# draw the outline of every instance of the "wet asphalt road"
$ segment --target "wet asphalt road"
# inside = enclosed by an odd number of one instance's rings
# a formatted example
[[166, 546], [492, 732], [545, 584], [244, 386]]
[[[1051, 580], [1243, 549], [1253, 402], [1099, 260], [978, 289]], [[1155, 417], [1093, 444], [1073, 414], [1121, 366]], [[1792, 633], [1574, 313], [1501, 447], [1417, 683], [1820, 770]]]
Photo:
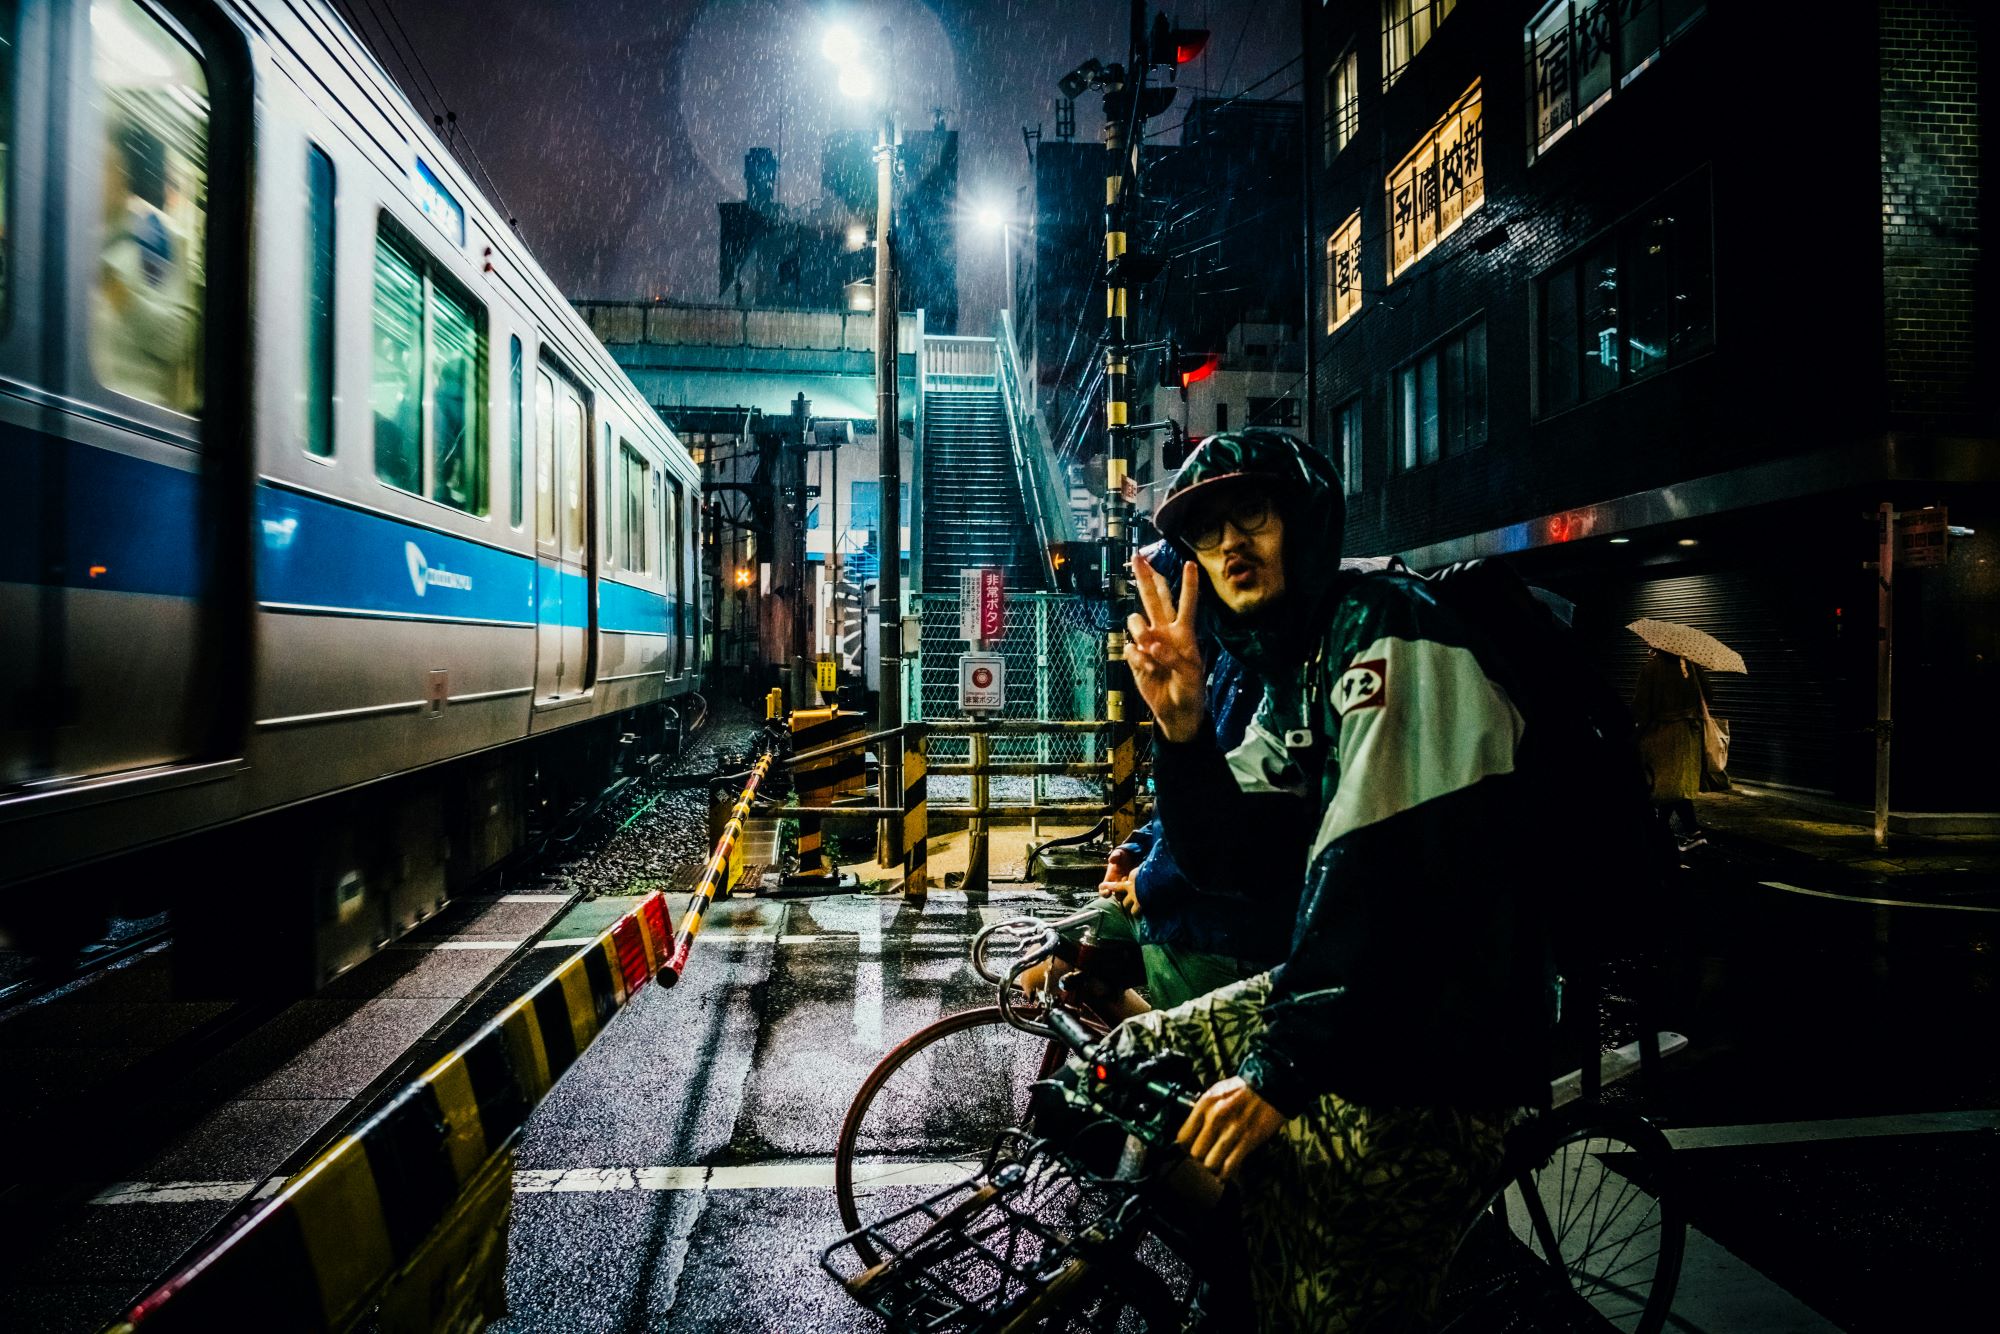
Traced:
[[[904, 908], [899, 899], [849, 895], [817, 900], [731, 900], [712, 909], [687, 977], [672, 992], [649, 988], [591, 1049], [533, 1118], [520, 1153], [509, 1277], [509, 1331], [866, 1329], [871, 1323], [818, 1269], [818, 1255], [839, 1232], [828, 1166], [845, 1104], [875, 1061], [900, 1037], [944, 1013], [990, 1002], [992, 991], [966, 963], [966, 944], [984, 922], [1051, 904], [1049, 895], [998, 890], [983, 904], [935, 890], [923, 911]], [[747, 1179], [726, 1169], [758, 1166], [775, 1185], [703, 1189], [701, 1170], [679, 1174], [680, 1189], [648, 1188], [638, 1168], [720, 1168], [732, 1183]]]
[[[1040, 890], [1008, 890], [981, 904], [940, 891], [920, 913], [891, 897], [729, 901], [712, 910], [687, 977], [675, 991], [648, 989], [589, 1050], [532, 1120], [519, 1156], [505, 1331], [877, 1329], [820, 1271], [819, 1254], [839, 1233], [829, 1163], [841, 1115], [871, 1065], [899, 1039], [942, 1013], [991, 1002], [964, 956], [971, 935], [993, 917], [1061, 908]], [[1967, 1327], [1994, 1275], [1996, 1118], [1990, 1058], [1968, 1052], [1960, 1020], [1979, 1026], [1978, 973], [1944, 986], [1933, 949], [1884, 970], [1879, 952], [1783, 950], [1783, 941], [1814, 926], [1749, 906], [1723, 869], [1712, 868], [1684, 906], [1714, 931], [1689, 936], [1676, 1026], [1695, 1034], [1697, 1055], [1660, 1090], [1621, 1090], [1624, 1101], [1670, 1126], [1693, 1232], [1674, 1329], [1709, 1331], [1895, 1331]]]

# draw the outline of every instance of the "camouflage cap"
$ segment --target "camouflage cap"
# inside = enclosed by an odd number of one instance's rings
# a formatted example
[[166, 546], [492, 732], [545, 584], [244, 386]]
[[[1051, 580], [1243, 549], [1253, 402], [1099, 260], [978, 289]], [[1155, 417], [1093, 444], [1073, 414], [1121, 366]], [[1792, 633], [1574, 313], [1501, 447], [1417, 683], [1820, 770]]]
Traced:
[[1268, 428], [1254, 428], [1218, 434], [1207, 438], [1182, 466], [1153, 515], [1155, 527], [1170, 540], [1178, 540], [1178, 530], [1191, 512], [1193, 497], [1212, 495], [1232, 486], [1261, 482], [1283, 496], [1296, 493], [1301, 486], [1316, 490], [1331, 484], [1338, 493], [1337, 479], [1318, 474], [1305, 460], [1306, 447], [1292, 435]]

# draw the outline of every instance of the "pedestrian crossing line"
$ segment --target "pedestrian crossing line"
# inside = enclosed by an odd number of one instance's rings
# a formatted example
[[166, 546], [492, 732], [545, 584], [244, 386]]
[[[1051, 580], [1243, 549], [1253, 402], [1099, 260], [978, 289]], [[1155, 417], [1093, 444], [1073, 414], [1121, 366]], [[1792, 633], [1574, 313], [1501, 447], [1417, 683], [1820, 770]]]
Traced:
[[92, 1198], [90, 1203], [104, 1205], [153, 1204], [232, 1203], [248, 1198], [265, 1199], [284, 1185], [285, 1177], [273, 1177], [264, 1180], [222, 1181], [119, 1182], [107, 1187]]
[[[761, 1164], [716, 1166], [589, 1167], [562, 1169], [518, 1169], [513, 1175], [515, 1194], [590, 1193], [783, 1189], [830, 1190], [835, 1186], [835, 1167], [831, 1161], [803, 1160]], [[855, 1169], [857, 1184], [872, 1184], [891, 1177], [898, 1186], [942, 1186], [959, 1182], [980, 1168], [978, 1160], [937, 1160], [860, 1165]]]
[[1681, 1128], [1663, 1131], [1674, 1148], [1746, 1147], [2000, 1129], [2000, 1110], [1977, 1110], [1822, 1120]]
[[1943, 903], [1857, 896], [1823, 891], [1776, 881], [1760, 881], [1761, 886], [1800, 895], [1860, 905], [1995, 914], [2000, 914], [2000, 907], [1975, 904]]

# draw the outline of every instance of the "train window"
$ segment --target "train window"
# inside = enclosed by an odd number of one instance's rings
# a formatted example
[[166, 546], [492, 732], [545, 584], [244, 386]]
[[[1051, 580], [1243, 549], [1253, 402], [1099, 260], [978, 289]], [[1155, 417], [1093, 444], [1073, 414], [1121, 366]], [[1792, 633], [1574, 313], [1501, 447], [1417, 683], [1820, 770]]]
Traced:
[[583, 556], [586, 532], [583, 481], [585, 462], [584, 455], [588, 440], [584, 405], [574, 391], [565, 392], [561, 419], [562, 439], [560, 452], [563, 498], [563, 551], [565, 556], [578, 559]]
[[523, 347], [519, 336], [511, 336], [510, 342], [509, 414], [510, 525], [518, 530], [522, 526], [524, 513], [524, 492], [526, 480], [523, 468], [524, 392], [524, 368]]
[[487, 512], [488, 496], [481, 396], [481, 333], [475, 311], [443, 288], [431, 288], [431, 331], [427, 377], [431, 386], [431, 426], [432, 498], [459, 510], [482, 515]]
[[375, 467], [378, 478], [392, 486], [420, 494], [423, 481], [421, 350], [423, 331], [423, 283], [416, 266], [397, 248], [378, 236], [375, 260], [374, 309], [375, 351], [371, 393], [375, 422]]
[[305, 309], [304, 372], [302, 385], [304, 446], [309, 453], [325, 458], [334, 452], [333, 411], [334, 381], [334, 226], [335, 174], [331, 158], [317, 146], [307, 145], [307, 252], [309, 267]]
[[0, 322], [4, 322], [11, 311], [8, 277], [12, 259], [10, 244], [12, 235], [11, 218], [12, 199], [10, 174], [6, 164], [11, 160], [15, 137], [12, 111], [14, 98], [15, 58], [18, 42], [19, 4], [14, 0], [0, 0]]
[[102, 232], [92, 293], [89, 341], [90, 362], [98, 381], [115, 392], [187, 415], [199, 414], [202, 404], [201, 370], [209, 113], [208, 83], [200, 54], [133, 0], [92, 0], [91, 13], [95, 107], [101, 128], [103, 161]]
[[620, 566], [630, 572], [646, 573], [652, 570], [651, 552], [647, 542], [647, 498], [651, 490], [650, 463], [628, 443], [621, 440], [619, 449], [621, 486], [620, 507], [621, 530], [617, 537], [617, 559]]
[[537, 392], [535, 406], [536, 434], [536, 533], [538, 543], [553, 544], [556, 537], [556, 512], [554, 479], [556, 446], [555, 431], [555, 393], [553, 380], [546, 371], [538, 371], [536, 378]]
[[374, 297], [375, 353], [372, 394], [376, 423], [375, 465], [378, 477], [388, 484], [478, 516], [488, 513], [488, 483], [481, 387], [484, 379], [482, 312], [444, 284], [384, 230], [377, 240]]
[[679, 633], [683, 622], [681, 575], [682, 566], [680, 544], [685, 522], [682, 491], [679, 481], [669, 479], [667, 483], [668, 529], [665, 542], [666, 565], [664, 573], [670, 608], [669, 621], [673, 636], [671, 671], [677, 676], [685, 669]]

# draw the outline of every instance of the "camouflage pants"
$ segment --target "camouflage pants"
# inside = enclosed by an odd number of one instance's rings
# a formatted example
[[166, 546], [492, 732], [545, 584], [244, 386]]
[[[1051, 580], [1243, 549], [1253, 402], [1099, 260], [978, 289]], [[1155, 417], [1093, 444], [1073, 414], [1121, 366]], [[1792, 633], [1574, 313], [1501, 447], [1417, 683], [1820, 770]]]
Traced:
[[[1477, 1114], [1442, 1108], [1368, 1108], [1328, 1095], [1320, 1098], [1245, 1162], [1237, 1174], [1251, 1291], [1263, 1331], [1381, 1332], [1423, 1328], [1455, 1245], [1500, 1163], [1511, 1111]], [[1233, 1075], [1261, 1024], [1271, 980], [1266, 972], [1173, 1008], [1136, 1016], [1114, 1032], [1119, 1050], [1142, 1055], [1173, 1048], [1191, 1057], [1204, 1086]]]

